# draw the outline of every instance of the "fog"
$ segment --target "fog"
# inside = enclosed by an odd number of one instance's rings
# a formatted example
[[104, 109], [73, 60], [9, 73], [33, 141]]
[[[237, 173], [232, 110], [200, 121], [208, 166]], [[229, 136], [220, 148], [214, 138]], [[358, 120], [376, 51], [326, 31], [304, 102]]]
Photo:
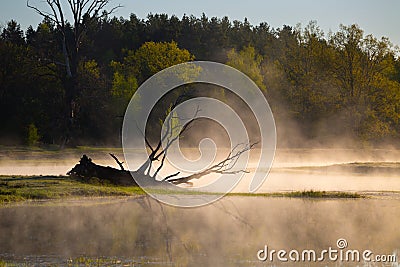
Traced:
[[[343, 238], [347, 240], [349, 249], [371, 250], [376, 254], [391, 254], [400, 251], [400, 233], [397, 228], [400, 217], [399, 201], [393, 200], [374, 199], [354, 200], [308, 200], [281, 198], [243, 197], [227, 197], [214, 204], [194, 209], [176, 208], [162, 205], [147, 197], [135, 198], [76, 201], [67, 201], [52, 204], [6, 207], [0, 208], [0, 258], [18, 261], [29, 261], [29, 265], [51, 263], [66, 264], [67, 260], [81, 256], [90, 257], [115, 257], [129, 263], [140, 263], [145, 266], [168, 265], [178, 266], [281, 266], [279, 262], [268, 262], [264, 265], [257, 258], [257, 251], [267, 245], [272, 249], [300, 250], [309, 249], [321, 250], [330, 247], [336, 248], [336, 239]], [[338, 264], [326, 262], [330, 267]]]
[[[259, 192], [274, 192], [304, 190], [346, 191], [367, 193], [368, 199], [302, 199], [259, 197], [226, 197], [211, 205], [193, 209], [176, 208], [158, 203], [149, 197], [105, 198], [26, 203], [0, 207], [0, 259], [23, 264], [40, 266], [48, 264], [66, 265], [78, 257], [118, 259], [116, 266], [166, 266], [293, 266], [293, 262], [285, 263], [274, 261], [259, 262], [256, 253], [266, 245], [270, 249], [299, 250], [312, 249], [319, 251], [331, 247], [336, 249], [336, 242], [340, 237], [347, 240], [349, 249], [370, 250], [377, 254], [400, 254], [400, 233], [398, 229], [400, 218], [400, 198], [395, 192], [400, 192], [400, 176], [396, 167], [394, 173], [380, 167], [397, 161], [400, 154], [399, 150], [305, 149], [278, 149], [272, 170]], [[123, 160], [122, 150], [71, 150], [66, 153], [18, 151], [1, 158], [0, 174], [63, 174], [79, 161], [81, 154], [86, 153], [97, 163], [118, 168], [108, 153], [113, 152]], [[257, 165], [257, 148], [251, 154], [248, 168], [249, 172], [233, 192], [247, 192], [251, 172]], [[374, 162], [367, 171], [359, 172], [347, 168], [350, 162]], [[370, 263], [353, 263], [345, 262], [345, 266], [377, 266]], [[193, 158], [199, 156], [198, 152], [192, 149], [184, 152]], [[344, 266], [338, 262], [325, 261], [323, 266]], [[300, 266], [320, 266], [321, 263], [296, 263]], [[165, 172], [171, 172], [171, 166], [166, 166]], [[324, 168], [336, 164], [334, 168]]]
[[[357, 149], [277, 149], [275, 159], [271, 171], [258, 192], [294, 191], [301, 190], [354, 191], [400, 191], [400, 175], [398, 167], [388, 174], [385, 168], [378, 168], [385, 163], [398, 162], [400, 155], [400, 150], [376, 149], [363, 150]], [[82, 154], [87, 154], [97, 164], [119, 168], [115, 162], [107, 153], [115, 153], [123, 161], [123, 155], [121, 150], [74, 150], [63, 152], [49, 152], [15, 151], [9, 155], [2, 155], [0, 162], [0, 174], [5, 175], [65, 175], [79, 160]], [[247, 171], [251, 172], [245, 175], [240, 184], [235, 188], [233, 192], [248, 192], [248, 185], [252, 176], [252, 172], [258, 166], [258, 152], [255, 148], [251, 153]], [[377, 163], [368, 172], [358, 173], [344, 168], [326, 169], [322, 168], [315, 171], [307, 167], [321, 167], [339, 164], [343, 165], [355, 162]], [[196, 186], [200, 186], [219, 177], [210, 175], [194, 182]], [[194, 159], [200, 156], [199, 152], [195, 149], [188, 149], [183, 153], [190, 158]], [[177, 171], [170, 165], [166, 164], [162, 174], [167, 175]], [[216, 159], [216, 162], [229, 151], [225, 149]]]

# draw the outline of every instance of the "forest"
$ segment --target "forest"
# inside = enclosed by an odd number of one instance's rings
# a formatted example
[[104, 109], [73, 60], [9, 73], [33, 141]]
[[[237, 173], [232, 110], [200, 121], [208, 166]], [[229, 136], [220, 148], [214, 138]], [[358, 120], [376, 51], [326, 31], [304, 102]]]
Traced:
[[[225, 63], [245, 73], [255, 82], [266, 97], [275, 117], [278, 135], [278, 147], [296, 147], [331, 144], [343, 140], [351, 140], [350, 145], [372, 146], [390, 143], [399, 143], [400, 135], [400, 63], [398, 47], [394, 46], [387, 37], [378, 38], [367, 34], [357, 25], [340, 25], [338, 32], [323, 33], [315, 20], [306, 25], [284, 26], [274, 29], [265, 22], [255, 26], [246, 21], [230, 21], [228, 17], [216, 18], [185, 16], [181, 18], [164, 14], [149, 14], [146, 19], [140, 19], [134, 14], [127, 18], [104, 15], [87, 19], [83, 29], [67, 22], [62, 31], [51, 19], [45, 18], [39, 25], [23, 30], [16, 20], [10, 21], [0, 29], [0, 145], [56, 146], [75, 146], [82, 145], [119, 146], [124, 111], [130, 99], [140, 85], [152, 75], [165, 68], [180, 63], [195, 60], [204, 60]], [[70, 61], [65, 61], [65, 49], [69, 49]]]

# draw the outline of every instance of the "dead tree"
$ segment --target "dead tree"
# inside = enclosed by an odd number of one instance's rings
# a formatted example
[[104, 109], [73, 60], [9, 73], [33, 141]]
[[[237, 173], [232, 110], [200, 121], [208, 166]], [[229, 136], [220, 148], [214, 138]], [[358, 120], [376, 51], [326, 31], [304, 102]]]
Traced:
[[[135, 182], [129, 183], [127, 177], [133, 176], [136, 178], [146, 179], [149, 181], [154, 181], [154, 184], [160, 183], [177, 185], [182, 184], [191, 184], [191, 180], [198, 179], [204, 176], [212, 173], [225, 174], [235, 174], [247, 171], [245, 170], [235, 170], [234, 167], [241, 155], [253, 148], [258, 143], [245, 143], [237, 144], [223, 160], [202, 171], [186, 176], [179, 177], [180, 172], [173, 173], [164, 178], [160, 181], [156, 180], [158, 174], [164, 166], [168, 151], [172, 144], [178, 140], [181, 135], [191, 127], [201, 109], [197, 107], [192, 117], [185, 125], [173, 125], [172, 120], [175, 116], [168, 116], [169, 112], [179, 105], [187, 95], [181, 95], [170, 107], [166, 112], [165, 130], [156, 145], [153, 145], [143, 132], [143, 136], [146, 145], [150, 151], [148, 158], [136, 171], [126, 171], [123, 166], [123, 162], [120, 162], [118, 158], [113, 154], [109, 154], [116, 162], [119, 166], [120, 170], [109, 167], [100, 166], [95, 164], [85, 155], [81, 158], [80, 162], [67, 174], [81, 177], [85, 179], [89, 177], [96, 177], [101, 179], [105, 179], [117, 184], [136, 184]], [[156, 170], [152, 173], [154, 162], [161, 162]]]
[[[75, 124], [75, 119], [78, 109], [77, 96], [79, 95], [77, 83], [77, 75], [80, 56], [79, 51], [82, 45], [82, 41], [88, 25], [98, 19], [109, 15], [121, 6], [114, 7], [109, 10], [104, 10], [111, 0], [49, 0], [42, 1], [47, 4], [47, 10], [41, 9], [31, 3], [32, 0], [27, 0], [27, 7], [32, 9], [44, 18], [55, 24], [57, 30], [61, 36], [61, 42], [62, 52], [64, 59], [64, 63], [54, 62], [57, 65], [62, 65], [66, 73], [63, 78], [65, 91], [65, 106], [66, 108], [64, 116], [65, 128], [65, 135], [61, 144], [62, 149], [71, 137]], [[67, 21], [68, 13], [69, 11], [72, 21]], [[66, 6], [66, 10], [62, 9]]]

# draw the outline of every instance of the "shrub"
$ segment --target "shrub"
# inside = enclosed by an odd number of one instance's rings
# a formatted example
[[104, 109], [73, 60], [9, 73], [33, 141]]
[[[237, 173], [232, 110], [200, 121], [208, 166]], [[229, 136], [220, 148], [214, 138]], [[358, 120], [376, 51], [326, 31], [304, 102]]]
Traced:
[[38, 130], [34, 123], [30, 123], [32, 124], [29, 124], [27, 132], [27, 144], [30, 146], [36, 146], [38, 144], [40, 137], [38, 133]]

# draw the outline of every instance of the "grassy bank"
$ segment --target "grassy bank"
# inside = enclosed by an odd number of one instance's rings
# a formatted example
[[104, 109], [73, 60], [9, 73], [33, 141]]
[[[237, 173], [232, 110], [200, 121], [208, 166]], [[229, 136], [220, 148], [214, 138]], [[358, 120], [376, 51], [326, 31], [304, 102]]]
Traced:
[[102, 183], [96, 179], [92, 179], [89, 183], [85, 183], [67, 176], [0, 176], [0, 203], [6, 203], [30, 200], [36, 200], [59, 199], [66, 198], [89, 197], [112, 196], [130, 196], [144, 194], [144, 191], [138, 187], [134, 187], [118, 186], [110, 184]]
[[[141, 188], [133, 186], [119, 186], [101, 182], [97, 179], [93, 179], [87, 183], [67, 176], [0, 176], [0, 204], [32, 200], [50, 200], [90, 197], [134, 196], [146, 194]], [[312, 191], [281, 192], [275, 193], [262, 193], [258, 194], [242, 193], [231, 193], [227, 196], [235, 196], [252, 197], [256, 196], [263, 197], [282, 197], [305, 198], [360, 198], [364, 196], [356, 193], [340, 192]], [[197, 191], [192, 194], [199, 194]]]
[[273, 197], [280, 197], [301, 198], [348, 198], [353, 199], [358, 198], [362, 198], [366, 197], [360, 194], [351, 192], [329, 191], [320, 191], [308, 190], [306, 191], [301, 191], [283, 192], [261, 193], [256, 194], [246, 193], [231, 193], [227, 195], [232, 196], [250, 196]]
[[[83, 256], [79, 257], [66, 259], [58, 258], [52, 258], [50, 262], [42, 263], [41, 261], [40, 265], [47, 266], [54, 266], [52, 267], [61, 266], [75, 267], [86, 266], [127, 266], [132, 267], [137, 266], [141, 266], [147, 263], [145, 259], [141, 260], [128, 259], [122, 258], [120, 259], [116, 257], [86, 257]], [[0, 260], [0, 267], [21, 267], [40, 266], [37, 264], [33, 264], [28, 260]]]

